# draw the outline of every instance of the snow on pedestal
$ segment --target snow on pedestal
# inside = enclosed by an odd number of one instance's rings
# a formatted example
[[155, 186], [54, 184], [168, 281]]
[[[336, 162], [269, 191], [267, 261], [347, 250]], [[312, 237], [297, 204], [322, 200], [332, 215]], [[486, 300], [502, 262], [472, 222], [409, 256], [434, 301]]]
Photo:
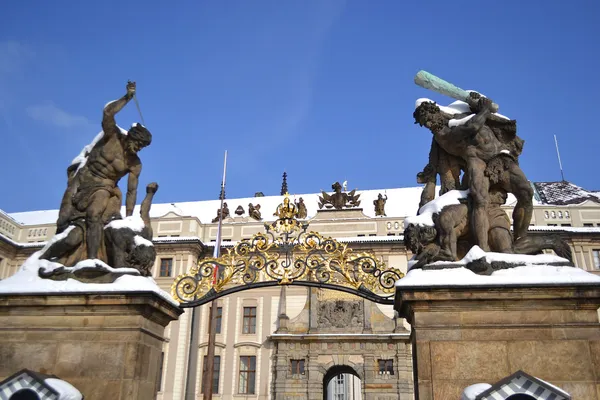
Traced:
[[[436, 262], [429, 265], [444, 267], [445, 264], [449, 267], [432, 270], [410, 269], [415, 263], [414, 259], [409, 262], [409, 271], [405, 277], [396, 282], [396, 287], [448, 286], [483, 285], [538, 284], [566, 284], [581, 283], [585, 284], [594, 283], [600, 284], [600, 276], [595, 275], [578, 268], [570, 266], [555, 266], [547, 264], [554, 264], [569, 263], [566, 259], [551, 254], [526, 255], [485, 252], [475, 245], [462, 260], [454, 262]], [[523, 265], [495, 271], [490, 275], [479, 275], [464, 267], [459, 267], [483, 258], [489, 263], [496, 262], [503, 262]]]
[[404, 221], [404, 227], [407, 228], [410, 224], [422, 226], [434, 226], [433, 218], [433, 214], [440, 213], [444, 207], [451, 205], [460, 204], [460, 199], [466, 199], [469, 193], [469, 190], [451, 190], [439, 197], [423, 205], [419, 210], [418, 215], [406, 217]]
[[489, 389], [492, 385], [485, 383], [477, 383], [479, 384], [474, 384], [467, 387], [463, 392], [462, 397], [461, 395], [461, 400], [475, 400], [478, 395]]
[[[98, 260], [84, 260], [72, 267], [66, 267], [61, 264], [39, 258], [49, 246], [65, 237], [73, 227], [69, 228], [49, 240], [45, 247], [28, 258], [15, 274], [5, 279], [0, 281], [0, 295], [5, 294], [66, 293], [94, 293], [117, 292], [141, 292], [152, 291], [172, 304], [179, 305], [167, 292], [158, 287], [153, 278], [140, 276], [137, 270], [130, 268], [113, 268]], [[40, 269], [45, 272], [49, 272], [58, 268], [64, 268], [72, 272], [94, 266], [99, 266], [108, 272], [122, 273], [129, 274], [120, 276], [113, 283], [85, 283], [72, 279], [59, 281], [41, 278], [38, 273]]]
[[135, 232], [140, 232], [144, 229], [145, 225], [143, 220], [140, 216], [136, 216], [132, 215], [127, 217], [123, 219], [117, 219], [112, 221], [106, 225], [104, 229], [110, 228], [115, 229], [130, 229]]
[[66, 381], [54, 378], [45, 379], [45, 383], [49, 386], [53, 388], [59, 395], [58, 400], [82, 400], [83, 398], [81, 392], [72, 385]]

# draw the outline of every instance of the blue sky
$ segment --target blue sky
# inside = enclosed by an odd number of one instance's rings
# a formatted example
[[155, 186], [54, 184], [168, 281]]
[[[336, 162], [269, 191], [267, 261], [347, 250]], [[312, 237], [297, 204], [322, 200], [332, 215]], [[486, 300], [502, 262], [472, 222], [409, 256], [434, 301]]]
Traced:
[[[413, 75], [423, 68], [463, 88], [481, 91], [500, 105], [500, 112], [518, 120], [518, 133], [526, 142], [520, 164], [531, 181], [561, 180], [552, 135], [557, 134], [566, 178], [588, 189], [600, 189], [598, 161], [600, 145], [597, 96], [600, 90], [600, 1], [529, 1], [477, 2], [319, 0], [255, 1], [110, 2], [7, 2], [0, 13], [0, 175], [3, 189], [0, 208], [9, 212], [58, 208], [65, 187], [67, 165], [100, 129], [101, 109], [106, 102], [123, 95], [126, 80], [137, 80], [139, 101], [147, 126], [153, 134], [153, 144], [140, 153], [144, 166], [139, 187], [153, 180], [161, 184], [155, 202], [171, 202], [213, 199], [218, 196], [224, 150], [229, 150], [227, 197], [247, 197], [258, 191], [278, 195], [283, 171], [288, 171], [290, 193], [304, 193], [330, 189], [331, 182], [348, 180], [349, 188], [368, 189], [415, 186], [415, 176], [427, 162], [431, 133], [413, 124], [414, 99], [427, 96], [445, 104], [452, 101], [414, 85]], [[140, 119], [133, 102], [116, 117], [123, 128]]]

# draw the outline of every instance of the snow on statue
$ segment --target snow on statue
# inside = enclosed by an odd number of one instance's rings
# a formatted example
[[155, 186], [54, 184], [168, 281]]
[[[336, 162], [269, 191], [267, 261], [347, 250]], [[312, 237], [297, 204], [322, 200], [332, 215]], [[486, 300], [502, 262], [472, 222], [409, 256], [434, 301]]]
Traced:
[[[141, 218], [133, 215], [142, 164], [137, 153], [151, 143], [152, 135], [143, 125], [136, 123], [126, 132], [116, 124], [115, 115], [135, 96], [136, 86], [134, 82], [128, 82], [125, 95], [119, 99], [108, 103], [103, 109], [102, 131], [73, 161], [67, 170], [68, 180], [67, 187], [62, 200], [57, 223], [57, 234], [36, 257], [52, 262], [39, 269], [40, 277], [62, 280], [73, 278], [83, 281], [102, 282], [113, 281], [123, 273], [133, 273], [147, 277], [157, 255], [152, 243], [152, 231], [149, 214], [152, 199], [158, 188], [156, 183], [149, 184], [146, 189], [146, 195], [141, 207]], [[117, 182], [128, 174], [126, 201], [126, 218], [121, 217], [122, 195]]]
[[[473, 91], [466, 91], [421, 70], [414, 81], [419, 85], [459, 99], [445, 108], [428, 99], [418, 99], [414, 113], [415, 123], [428, 128], [433, 134], [432, 146], [429, 157], [429, 163], [417, 177], [418, 182], [425, 184], [418, 217], [405, 220], [405, 243], [415, 255], [414, 268], [438, 268], [428, 265], [437, 261], [456, 261], [465, 256], [474, 245], [486, 251], [522, 254], [536, 254], [545, 249], [552, 249], [568, 263], [572, 258], [569, 246], [557, 236], [531, 237], [527, 233], [533, 210], [533, 191], [518, 162], [524, 142], [516, 133], [516, 122], [496, 113], [498, 106], [485, 96]], [[511, 263], [501, 262], [491, 265], [484, 263], [471, 269], [483, 274], [491, 274], [494, 270], [511, 267]], [[505, 203], [509, 193], [516, 197], [517, 202], [512, 214], [514, 227], [511, 233], [509, 218], [501, 207]], [[441, 181], [441, 197], [434, 200], [438, 174]]]

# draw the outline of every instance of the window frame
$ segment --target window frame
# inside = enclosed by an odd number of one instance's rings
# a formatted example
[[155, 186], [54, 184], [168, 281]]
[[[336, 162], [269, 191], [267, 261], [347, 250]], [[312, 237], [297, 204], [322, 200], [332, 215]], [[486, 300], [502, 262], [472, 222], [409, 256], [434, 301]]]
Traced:
[[216, 310], [217, 316], [216, 314], [215, 321], [215, 329], [217, 334], [221, 334], [222, 326], [223, 307], [219, 306], [218, 306]]
[[600, 249], [592, 249], [591, 253], [592, 259], [592, 265], [593, 269], [600, 269]]
[[[171, 277], [171, 275], [173, 271], [173, 258], [171, 257], [163, 257], [165, 258], [160, 258], [159, 271], [159, 277]], [[168, 262], [168, 269], [165, 269], [166, 275], [163, 271], [163, 262]]]
[[291, 374], [294, 375], [305, 375], [305, 363], [306, 365], [305, 359], [291, 359], [290, 362]]
[[[239, 357], [238, 380], [238, 394], [242, 394], [249, 395], [249, 394], [256, 395], [256, 355], [242, 355]], [[247, 359], [247, 369], [242, 369], [243, 365], [242, 359]], [[242, 388], [243, 381], [242, 376], [245, 375], [245, 386], [246, 387]], [[252, 365], [255, 367], [252, 370]]]
[[[243, 309], [242, 332], [242, 334], [256, 334], [257, 306], [244, 306]], [[246, 310], [248, 310], [248, 315], [246, 314]]]
[[378, 359], [378, 374], [381, 375], [394, 375], [394, 360], [392, 359]]
[[[213, 389], [212, 394], [218, 394], [219, 392], [220, 377], [221, 357], [220, 355], [214, 355], [213, 366]], [[207, 355], [204, 355], [203, 360], [202, 379], [200, 383], [200, 393], [204, 393], [203, 380], [204, 382], [204, 375], [207, 370]]]

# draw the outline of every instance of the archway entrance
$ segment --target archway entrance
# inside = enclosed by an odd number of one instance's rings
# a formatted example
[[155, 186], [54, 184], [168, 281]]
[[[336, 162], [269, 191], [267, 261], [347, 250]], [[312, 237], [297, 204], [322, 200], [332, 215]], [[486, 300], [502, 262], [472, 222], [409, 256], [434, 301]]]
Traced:
[[362, 383], [360, 378], [354, 369], [345, 365], [338, 365], [330, 368], [323, 378], [323, 400], [362, 400]]

